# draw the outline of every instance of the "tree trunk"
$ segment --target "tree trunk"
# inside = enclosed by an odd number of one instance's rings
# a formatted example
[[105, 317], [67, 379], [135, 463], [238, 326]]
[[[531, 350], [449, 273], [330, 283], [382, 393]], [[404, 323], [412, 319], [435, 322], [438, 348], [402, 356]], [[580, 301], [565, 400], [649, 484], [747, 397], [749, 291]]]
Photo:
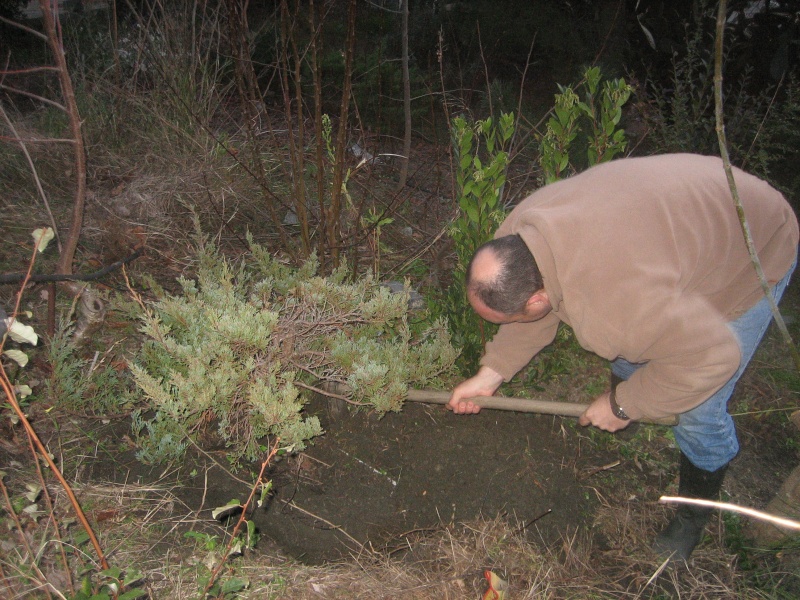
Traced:
[[408, 0], [402, 0], [402, 60], [403, 82], [404, 89], [403, 94], [403, 101], [405, 124], [403, 154], [399, 185], [401, 189], [405, 186], [407, 181], [410, 157], [411, 145], [412, 124], [411, 119], [411, 102], [409, 60], [408, 24], [409, 16], [409, 9]]
[[[86, 159], [81, 127], [81, 120], [61, 40], [57, 30], [53, 11], [48, 0], [39, 0], [46, 36], [56, 64], [66, 112], [68, 117], [73, 141], [73, 150], [75, 174], [75, 187], [71, 222], [56, 269], [57, 274], [72, 274], [72, 264], [82, 228], [86, 189]], [[68, 285], [71, 292], [76, 291], [78, 286]]]
[[716, 25], [715, 55], [714, 72], [714, 92], [716, 129], [721, 157], [733, 200], [741, 226], [744, 239], [754, 268], [778, 328], [781, 333], [794, 360], [796, 369], [800, 372], [800, 353], [793, 341], [767, 281], [753, 241], [749, 225], [739, 196], [730, 161], [724, 124], [724, 118], [722, 84], [722, 66], [724, 42], [724, 33], [726, 22], [727, 0], [720, 0], [717, 16]]
[[344, 164], [347, 136], [347, 127], [351, 90], [355, 35], [355, 21], [357, 5], [357, 0], [350, 0], [348, 11], [348, 28], [345, 53], [345, 67], [336, 144], [334, 169], [330, 210], [327, 220], [328, 228], [328, 245], [332, 252], [334, 265], [338, 262], [341, 243], [340, 234], [340, 224], [342, 189], [344, 181]]

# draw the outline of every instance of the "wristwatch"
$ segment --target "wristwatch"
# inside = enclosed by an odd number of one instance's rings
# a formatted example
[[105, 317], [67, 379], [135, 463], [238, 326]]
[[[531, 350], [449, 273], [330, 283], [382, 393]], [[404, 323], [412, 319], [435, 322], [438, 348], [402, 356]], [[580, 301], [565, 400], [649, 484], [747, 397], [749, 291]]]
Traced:
[[610, 405], [612, 412], [618, 419], [625, 420], [630, 420], [630, 418], [624, 411], [616, 402], [616, 390], [612, 389], [609, 397], [610, 401]]

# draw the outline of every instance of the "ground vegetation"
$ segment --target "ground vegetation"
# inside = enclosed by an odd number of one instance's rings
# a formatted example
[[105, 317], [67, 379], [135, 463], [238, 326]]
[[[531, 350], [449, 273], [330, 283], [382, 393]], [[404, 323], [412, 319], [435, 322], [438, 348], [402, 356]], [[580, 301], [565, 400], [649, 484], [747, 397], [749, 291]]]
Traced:
[[[478, 598], [491, 586], [509, 598], [794, 598], [800, 589], [798, 536], [758, 542], [749, 520], [731, 512], [717, 517], [688, 568], [664, 567], [648, 546], [670, 510], [657, 499], [675, 487], [677, 451], [668, 429], [642, 425], [616, 436], [579, 428], [571, 419], [489, 412], [461, 420], [440, 408], [401, 402], [407, 386], [449, 388], [460, 376], [451, 368], [464, 340], [449, 339], [444, 322], [465, 322], [466, 303], [443, 299], [456, 287], [467, 254], [515, 202], [546, 182], [612, 156], [678, 151], [714, 153], [713, 8], [702, 2], [410, 2], [405, 45], [397, 2], [259, 2], [132, 1], [111, 3], [111, 11], [77, 10], [47, 24], [2, 13], [0, 101], [0, 308], [21, 323], [3, 342], [0, 426], [0, 590], [19, 598], [402, 598]], [[725, 115], [733, 162], [767, 177], [794, 202], [800, 192], [797, 169], [800, 110], [796, 8], [779, 1], [754, 14], [746, 2], [731, 2], [725, 61]], [[789, 417], [798, 407], [798, 374], [780, 337], [771, 332], [731, 401], [743, 447], [725, 482], [726, 501], [764, 509], [800, 460], [800, 433]], [[583, 403], [607, 388], [607, 365], [581, 350], [567, 329], [501, 393]], [[791, 285], [782, 306], [791, 334], [798, 337], [798, 286]], [[400, 160], [410, 113], [413, 133], [410, 155]]]

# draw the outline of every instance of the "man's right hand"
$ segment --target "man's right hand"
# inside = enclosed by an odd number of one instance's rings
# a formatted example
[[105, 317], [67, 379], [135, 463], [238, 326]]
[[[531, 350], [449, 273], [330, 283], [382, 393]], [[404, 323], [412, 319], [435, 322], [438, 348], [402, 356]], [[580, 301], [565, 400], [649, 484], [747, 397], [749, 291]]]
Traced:
[[503, 376], [499, 374], [489, 367], [484, 366], [479, 369], [477, 374], [471, 378], [464, 381], [455, 388], [451, 397], [446, 407], [451, 410], [456, 414], [475, 414], [481, 411], [481, 407], [466, 399], [478, 396], [491, 396], [497, 390], [504, 380]]

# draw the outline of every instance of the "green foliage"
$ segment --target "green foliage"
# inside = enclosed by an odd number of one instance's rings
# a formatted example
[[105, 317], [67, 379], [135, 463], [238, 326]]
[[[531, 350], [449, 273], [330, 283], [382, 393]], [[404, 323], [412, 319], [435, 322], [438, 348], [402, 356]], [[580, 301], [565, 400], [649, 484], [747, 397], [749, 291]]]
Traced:
[[491, 239], [497, 227], [505, 215], [501, 200], [503, 188], [505, 184], [508, 155], [506, 149], [514, 131], [514, 114], [504, 113], [496, 124], [491, 117], [471, 124], [463, 117], [453, 119], [453, 143], [458, 160], [457, 181], [459, 196], [460, 215], [450, 229], [449, 233], [454, 242], [457, 258], [457, 263], [453, 273], [453, 282], [446, 291], [439, 308], [448, 320], [454, 344], [461, 349], [459, 367], [463, 374], [474, 371], [485, 342], [497, 328], [479, 318], [471, 308], [466, 297], [465, 279], [468, 263], [479, 246]]
[[[239, 577], [230, 577], [215, 582], [207, 592], [207, 597], [228, 600], [235, 598], [243, 591], [249, 587], [249, 580]], [[209, 579], [201, 577], [198, 581], [198, 587], [199, 591], [204, 591]]]
[[456, 354], [440, 321], [422, 331], [413, 331], [407, 316], [408, 294], [393, 294], [370, 278], [346, 284], [348, 273], [342, 268], [327, 277], [316, 276], [317, 263], [314, 256], [296, 271], [274, 260], [265, 249], [251, 242], [251, 254], [237, 266], [220, 256], [212, 244], [200, 242], [197, 280], [180, 279], [183, 295], [162, 295], [141, 314], [142, 331], [148, 338], [131, 372], [149, 402], [152, 413], [139, 412], [134, 418], [143, 460], [159, 461], [180, 457], [189, 438], [196, 441], [214, 425], [218, 436], [230, 449], [230, 460], [255, 459], [261, 454], [261, 438], [278, 435], [284, 448], [301, 450], [309, 439], [322, 433], [317, 417], [303, 417], [303, 388], [328, 381], [344, 384], [353, 403], [374, 408], [378, 413], [400, 410], [410, 385], [431, 386], [451, 370]]
[[74, 595], [69, 597], [72, 600], [131, 600], [148, 596], [148, 592], [137, 587], [130, 587], [142, 580], [142, 574], [135, 569], [124, 571], [118, 567], [111, 567], [96, 574], [95, 578], [100, 580], [96, 583], [92, 583], [92, 578], [88, 575], [81, 580], [81, 587]]
[[[554, 115], [547, 121], [547, 129], [540, 142], [540, 163], [544, 173], [544, 182], [548, 184], [573, 174], [585, 167], [609, 161], [625, 150], [627, 143], [624, 130], [619, 127], [622, 114], [622, 108], [631, 95], [631, 88], [623, 79], [603, 80], [599, 67], [590, 67], [585, 72], [583, 82], [578, 86], [559, 86], [560, 93], [555, 96]], [[583, 145], [585, 160], [579, 154], [576, 144]], [[583, 101], [578, 95], [583, 91]]]
[[752, 532], [748, 532], [747, 519], [736, 513], [723, 510], [721, 514], [725, 546], [729, 553], [735, 556], [736, 563], [746, 579], [749, 590], [757, 595], [751, 596], [774, 599], [789, 600], [797, 598], [800, 591], [800, 572], [797, 567], [800, 560], [800, 535], [791, 535], [766, 547], [753, 543]]
[[373, 264], [372, 273], [375, 279], [380, 279], [380, 261], [381, 251], [385, 249], [384, 245], [381, 241], [381, 233], [384, 226], [389, 225], [394, 222], [393, 218], [386, 216], [386, 212], [380, 212], [373, 207], [369, 209], [367, 213], [361, 217], [362, 225], [371, 232], [368, 238], [368, 244], [373, 256]]
[[107, 362], [107, 355], [101, 358], [98, 352], [91, 361], [82, 357], [78, 349], [72, 344], [70, 336], [73, 328], [62, 323], [48, 346], [48, 361], [51, 367], [50, 377], [44, 382], [48, 399], [55, 405], [68, 411], [101, 415], [116, 414], [126, 411], [133, 405], [134, 401], [130, 380], [124, 371], [118, 371]]
[[554, 342], [542, 350], [528, 366], [524, 373], [524, 379], [526, 388], [540, 391], [544, 391], [543, 385], [555, 380], [570, 373], [578, 371], [581, 365], [577, 364], [587, 353], [579, 344], [571, 328], [562, 322], [559, 326]]
[[[656, 152], [692, 152], [702, 154], [718, 154], [714, 93], [714, 40], [704, 32], [704, 22], [717, 11], [714, 5], [699, 13], [687, 29], [683, 52], [674, 54], [670, 79], [667, 83], [659, 83], [659, 73], [654, 75], [647, 91], [651, 99], [643, 116], [650, 132], [647, 140]], [[747, 165], [747, 170], [768, 178], [772, 166], [791, 156], [795, 156], [800, 145], [800, 82], [790, 77], [780, 86], [753, 86], [753, 70], [748, 66], [736, 77], [729, 80], [723, 76], [723, 106], [726, 137], [733, 165]], [[740, 41], [732, 34], [726, 38], [726, 54], [722, 62], [736, 56]]]

